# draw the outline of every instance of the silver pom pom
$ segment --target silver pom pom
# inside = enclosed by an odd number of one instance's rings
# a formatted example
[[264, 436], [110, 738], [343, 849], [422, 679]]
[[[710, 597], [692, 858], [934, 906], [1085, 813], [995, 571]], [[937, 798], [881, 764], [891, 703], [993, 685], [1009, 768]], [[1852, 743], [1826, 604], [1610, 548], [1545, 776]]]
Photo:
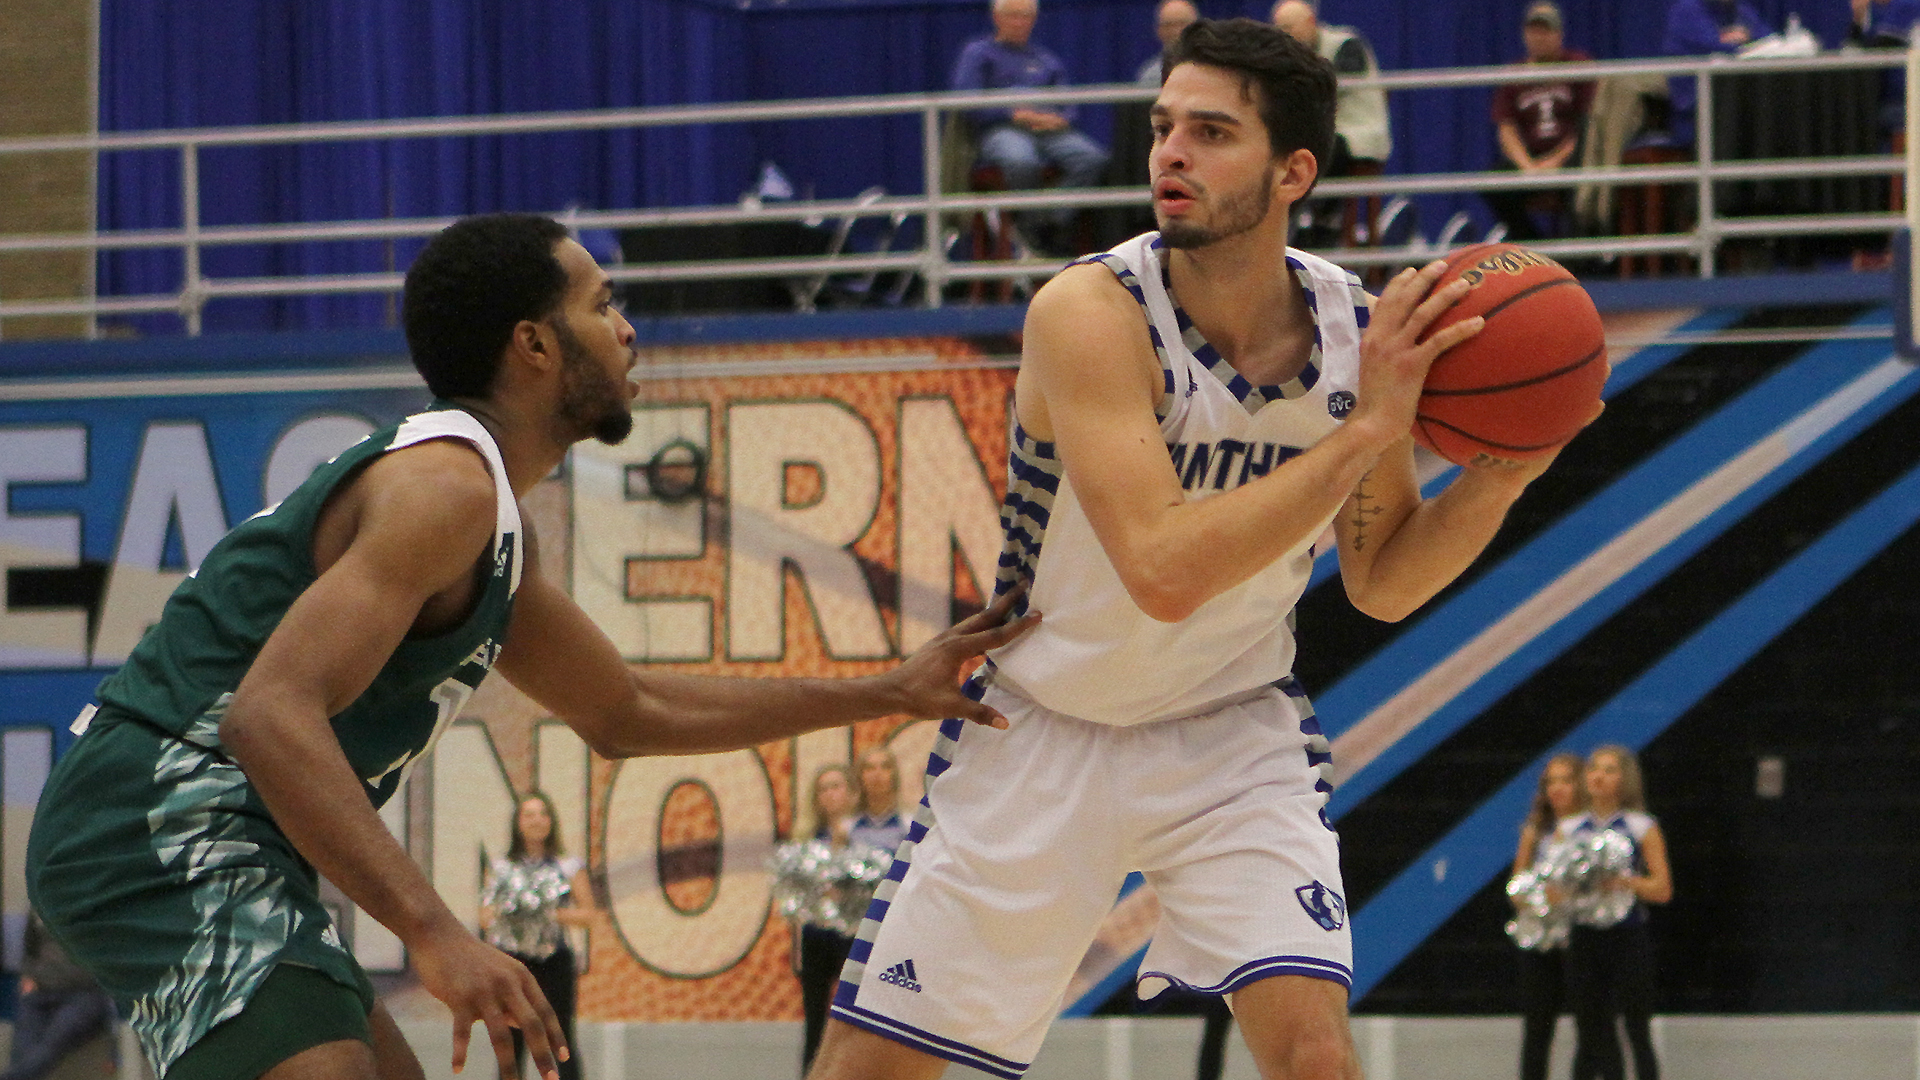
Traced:
[[1571, 890], [1572, 920], [1579, 925], [1600, 928], [1617, 925], [1629, 916], [1637, 903], [1637, 896], [1620, 879], [1633, 874], [1635, 846], [1631, 838], [1609, 828], [1582, 838], [1569, 846], [1574, 850], [1569, 863], [1568, 880]]
[[857, 842], [835, 850], [823, 839], [784, 843], [776, 847], [768, 865], [774, 876], [772, 891], [776, 911], [784, 917], [831, 929], [847, 936], [854, 936], [880, 882], [884, 879], [893, 859], [889, 853]]

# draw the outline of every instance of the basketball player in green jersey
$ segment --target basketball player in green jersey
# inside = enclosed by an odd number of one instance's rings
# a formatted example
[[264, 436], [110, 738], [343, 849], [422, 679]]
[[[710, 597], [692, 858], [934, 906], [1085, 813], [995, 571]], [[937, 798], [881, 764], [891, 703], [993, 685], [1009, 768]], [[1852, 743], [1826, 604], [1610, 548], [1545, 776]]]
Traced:
[[408, 273], [403, 311], [411, 356], [437, 399], [430, 409], [343, 452], [284, 501], [235, 528], [167, 602], [162, 618], [74, 724], [83, 735], [55, 767], [38, 808], [27, 861], [31, 898], [55, 935], [121, 1002], [157, 1076], [167, 1080], [410, 1080], [422, 1070], [335, 931], [317, 893], [317, 871], [402, 939], [423, 985], [453, 1010], [455, 1071], [462, 1068], [473, 1023], [484, 1023], [505, 1077], [518, 1072], [509, 1030], [521, 1029], [542, 1074], [567, 1054], [556, 1019], [527, 970], [462, 927], [375, 812], [493, 667], [609, 757], [719, 751], [894, 713], [1006, 723], [957, 690], [962, 663], [1025, 630], [1002, 603], [950, 630], [885, 675], [845, 680], [749, 680], [631, 671], [611, 642], [539, 568], [539, 551], [516, 500], [557, 467], [571, 444], [589, 436], [616, 443], [631, 431], [633, 329], [613, 304], [608, 276], [553, 220], [526, 215], [492, 215], [459, 221], [429, 243]]

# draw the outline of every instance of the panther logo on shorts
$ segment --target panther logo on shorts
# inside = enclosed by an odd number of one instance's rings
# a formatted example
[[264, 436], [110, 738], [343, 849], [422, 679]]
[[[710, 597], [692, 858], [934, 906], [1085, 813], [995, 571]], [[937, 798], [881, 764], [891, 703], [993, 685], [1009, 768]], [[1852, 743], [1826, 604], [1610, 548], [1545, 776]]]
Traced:
[[1295, 889], [1296, 895], [1307, 914], [1324, 929], [1331, 932], [1339, 929], [1345, 924], [1346, 906], [1342, 897], [1315, 880], [1312, 884]]

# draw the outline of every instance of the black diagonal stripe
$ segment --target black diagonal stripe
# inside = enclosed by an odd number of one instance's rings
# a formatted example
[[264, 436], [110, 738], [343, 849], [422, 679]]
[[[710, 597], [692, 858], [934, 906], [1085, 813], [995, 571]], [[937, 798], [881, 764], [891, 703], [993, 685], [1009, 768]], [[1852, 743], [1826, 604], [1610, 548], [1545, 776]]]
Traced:
[[[1920, 700], [1920, 665], [1885, 661], [1920, 654], [1920, 532], [1910, 533], [1748, 663], [1650, 747], [1645, 757], [1653, 812], [1662, 817], [1683, 900], [1658, 918], [1683, 924], [1661, 935], [1662, 1011], [1750, 1011], [1756, 970], [1790, 971], [1808, 949], [1825, 954], [1832, 890], [1815, 879], [1849, 872], [1869, 879], [1843, 890], [1850, 899], [1848, 924], [1869, 937], [1910, 894], [1920, 855], [1893, 834], [1914, 827], [1914, 815], [1861, 813], [1869, 736], [1892, 702]], [[1383, 788], [1339, 822], [1349, 901], [1357, 908], [1465, 814], [1701, 625], [1920, 460], [1920, 398], [1909, 400], [1781, 490], [1732, 528]], [[1367, 997], [1369, 1009], [1484, 1012], [1506, 1009], [1507, 984], [1475, 985], [1471, 972], [1511, 967], [1512, 949], [1500, 929], [1511, 910], [1495, 886], [1475, 898]], [[1769, 857], [1750, 842], [1753, 755], [1775, 740], [1798, 741], [1829, 770], [1832, 813], [1784, 811], [1767, 820], [1816, 822], [1821, 836], [1840, 846], [1831, 872], [1780, 865], [1782, 874], [1800, 873], [1807, 891], [1786, 901], [1769, 898]], [[1839, 1011], [1863, 1005], [1834, 980], [1800, 980], [1799, 990], [1774, 1002], [1774, 1011]], [[1900, 777], [1880, 790], [1905, 792], [1920, 754], [1920, 722], [1885, 767]], [[1764, 935], [1727, 931], [1750, 925], [1754, 909], [1791, 901], [1798, 916], [1780, 915]], [[1886, 1008], [1920, 1008], [1920, 980], [1904, 977], [1882, 1000]], [[1812, 829], [1795, 841], [1812, 853]], [[1862, 617], [1878, 611], [1869, 633]]]

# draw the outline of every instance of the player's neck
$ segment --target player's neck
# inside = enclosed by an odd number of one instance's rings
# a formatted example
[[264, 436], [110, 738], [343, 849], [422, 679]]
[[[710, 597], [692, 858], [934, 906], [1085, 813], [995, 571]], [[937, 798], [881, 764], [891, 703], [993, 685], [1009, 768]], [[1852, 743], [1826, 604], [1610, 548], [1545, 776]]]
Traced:
[[1298, 281], [1288, 268], [1284, 256], [1284, 214], [1276, 215], [1283, 228], [1277, 231], [1263, 227], [1196, 249], [1175, 249], [1169, 257], [1169, 279], [1177, 301], [1207, 341], [1242, 374], [1258, 385], [1282, 383], [1297, 374], [1311, 350], [1313, 319]]
[[1590, 803], [1589, 811], [1595, 819], [1604, 821], [1619, 815], [1621, 808], [1618, 802], [1606, 802], [1599, 800], [1595, 800]]
[[460, 407], [475, 417], [492, 436], [500, 452], [507, 471], [509, 484], [517, 498], [523, 498], [542, 480], [553, 472], [564, 458], [568, 445], [556, 443], [547, 430], [546, 424], [530, 416], [520, 416], [512, 405], [497, 398], [467, 398], [455, 400]]

